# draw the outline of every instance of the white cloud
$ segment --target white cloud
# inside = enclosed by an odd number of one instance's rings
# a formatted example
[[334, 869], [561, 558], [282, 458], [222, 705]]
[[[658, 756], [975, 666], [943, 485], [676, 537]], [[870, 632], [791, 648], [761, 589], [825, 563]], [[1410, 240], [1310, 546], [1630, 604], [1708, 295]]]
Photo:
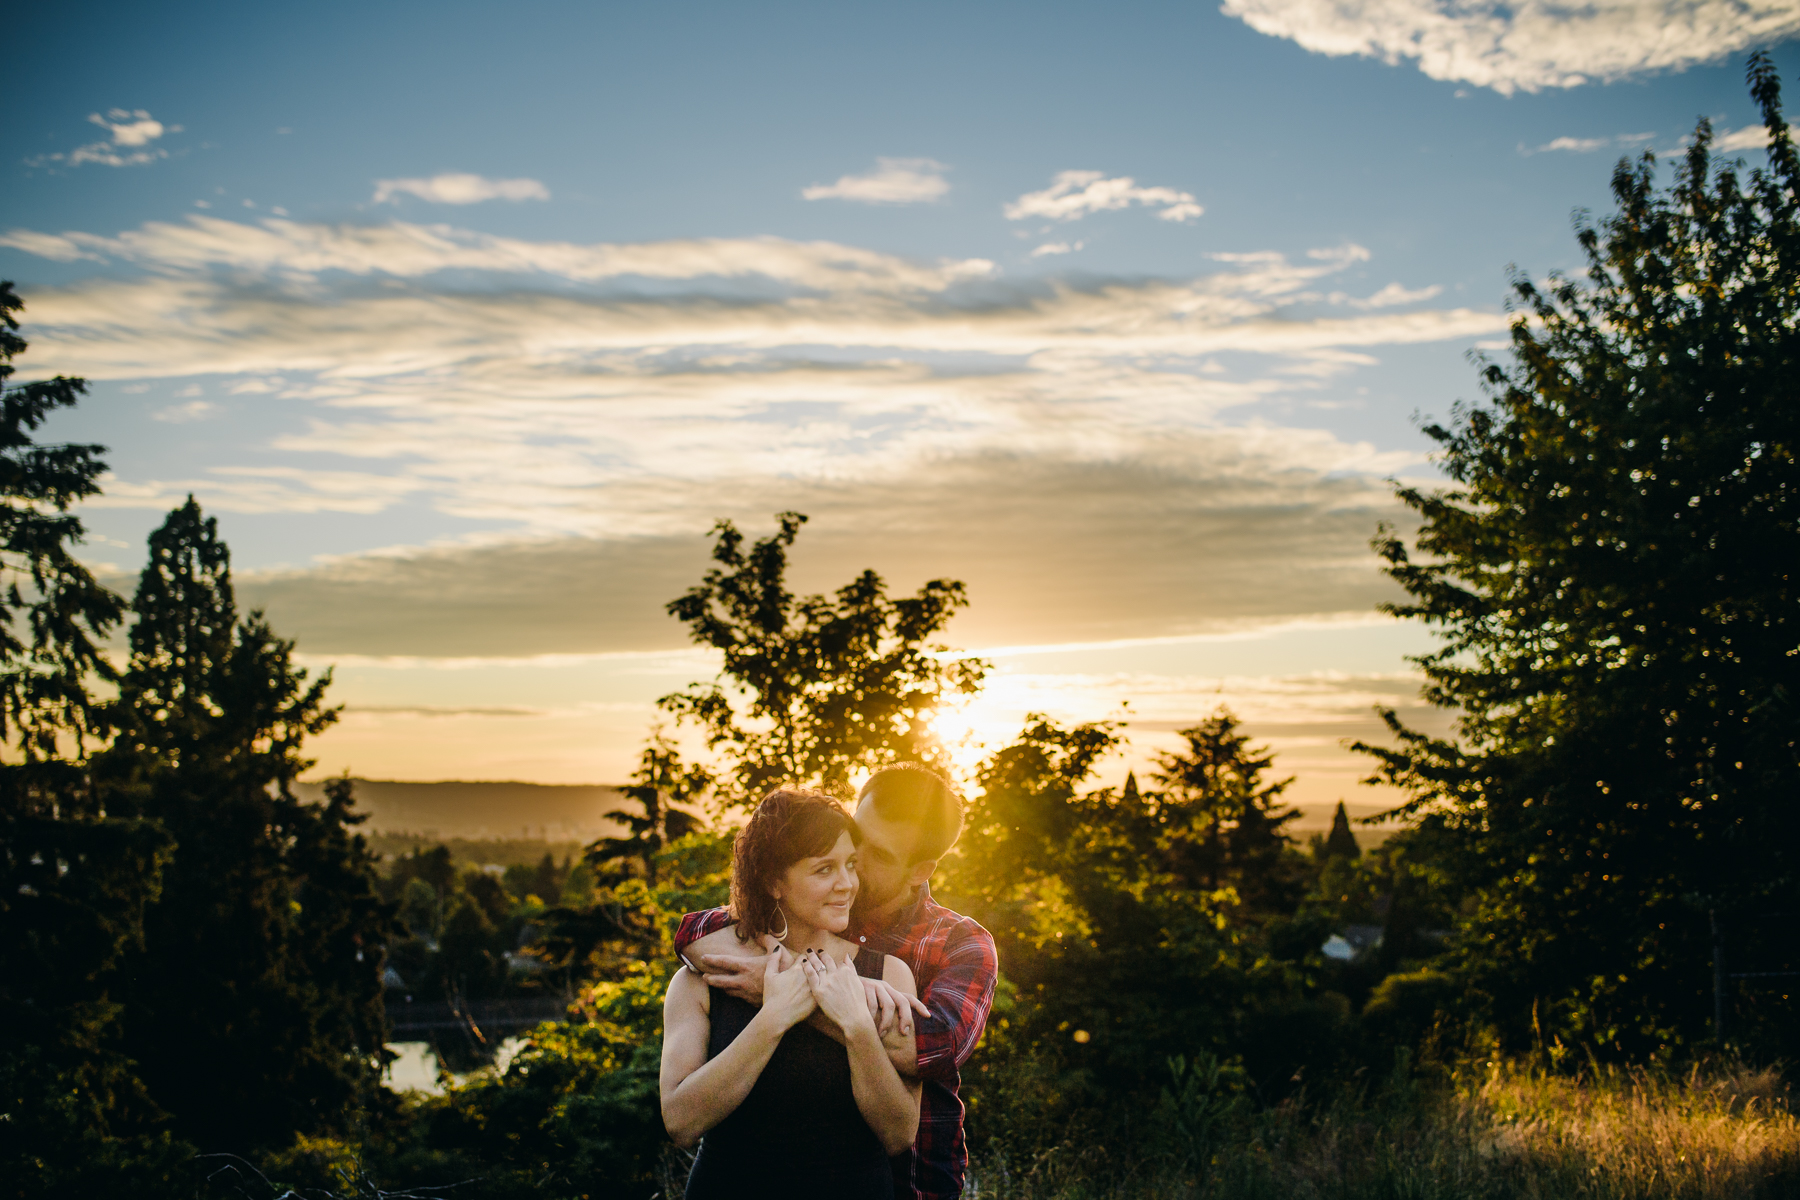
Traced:
[[1058, 173], [1049, 189], [1027, 193], [1004, 207], [1004, 215], [1010, 220], [1041, 218], [1062, 221], [1077, 220], [1091, 213], [1121, 209], [1137, 204], [1162, 209], [1157, 214], [1160, 219], [1182, 222], [1198, 217], [1204, 211], [1191, 194], [1164, 187], [1139, 187], [1131, 177], [1108, 178], [1100, 171], [1070, 170]]
[[1609, 81], [1658, 70], [1676, 70], [1800, 34], [1800, 0], [1598, 0], [1574, 7], [1556, 0], [1227, 0], [1220, 9], [1268, 35], [1292, 39], [1308, 50], [1332, 56], [1361, 55], [1395, 63], [1410, 58], [1431, 78], [1470, 82], [1505, 94]]
[[1535, 148], [1539, 152], [1564, 151], [1578, 153], [1585, 153], [1604, 148], [1612, 143], [1610, 138], [1577, 138], [1563, 135]]
[[394, 202], [402, 195], [410, 195], [432, 203], [463, 205], [498, 199], [515, 200], [550, 200], [550, 193], [541, 182], [530, 178], [507, 179], [489, 179], [479, 175], [463, 173], [447, 173], [429, 177], [378, 180], [372, 202], [377, 204]]
[[1030, 256], [1034, 258], [1067, 254], [1079, 250], [1084, 246], [1084, 242], [1077, 241], [1073, 243], [1065, 242], [1055, 242], [1042, 244], [1032, 250]]
[[1342, 293], [1333, 293], [1330, 298], [1333, 302], [1346, 304], [1363, 309], [1376, 309], [1415, 304], [1437, 297], [1443, 290], [1440, 285], [1432, 285], [1418, 289], [1407, 289], [1397, 282], [1391, 282], [1371, 296], [1361, 299], [1351, 298]]
[[[1389, 346], [1493, 336], [1507, 327], [1503, 312], [1389, 308], [1421, 295], [1389, 287], [1346, 316], [1305, 315], [1324, 280], [1371, 257], [1355, 244], [1319, 249], [1293, 261], [1273, 252], [1228, 256], [1191, 279], [1007, 280], [980, 260], [923, 263], [840, 245], [757, 238], [589, 246], [495, 239], [437, 226], [348, 227], [195, 218], [104, 237], [70, 232], [14, 240], [130, 264], [120, 275], [32, 293], [32, 370], [108, 380], [206, 380], [206, 394], [279, 394], [286, 431], [244, 459], [185, 459], [178, 475], [110, 479], [95, 506], [165, 509], [190, 491], [218, 511], [383, 513], [405, 504], [558, 544], [555, 561], [591, 567], [565, 540], [681, 555], [676, 574], [690, 576], [712, 519], [727, 513], [747, 521], [792, 506], [835, 521], [846, 561], [880, 536], [906, 571], [982, 570], [983, 601], [1033, 638], [1081, 621], [1084, 636], [1139, 636], [1178, 620], [1252, 619], [1277, 562], [1283, 603], [1318, 612], [1366, 605], [1378, 585], [1365, 546], [1375, 520], [1397, 515], [1382, 477], [1417, 467], [1417, 456], [1263, 419]], [[394, 624], [366, 602], [386, 574], [308, 573], [281, 627], [309, 637], [356, 626], [357, 646], [379, 645]], [[476, 599], [392, 644], [441, 646], [496, 623]], [[460, 593], [434, 583], [461, 568], [510, 562], [496, 550], [410, 575], [419, 604], [456, 607]], [[1117, 617], [1098, 593], [1122, 578], [1156, 597]], [[529, 635], [552, 641], [592, 618], [570, 611]], [[198, 395], [162, 419], [219, 417]], [[1054, 577], [1065, 581], [1055, 606], [1032, 595]], [[643, 289], [645, 275], [688, 281], [681, 288]], [[1195, 544], [1156, 549], [1178, 527]], [[954, 532], [958, 555], [934, 557]]]
[[1742, 150], [1764, 148], [1769, 145], [1769, 136], [1767, 128], [1759, 123], [1725, 133], [1717, 137], [1713, 144], [1714, 149], [1722, 153], [1728, 153]]
[[217, 406], [203, 400], [191, 400], [186, 403], [165, 407], [152, 414], [153, 419], [163, 422], [174, 423], [184, 423], [203, 419], [217, 411]]
[[59, 164], [71, 167], [92, 163], [120, 167], [147, 164], [168, 156], [167, 150], [151, 144], [168, 133], [184, 131], [181, 125], [167, 125], [151, 116], [148, 111], [113, 108], [106, 115], [91, 113], [86, 120], [107, 130], [109, 139], [78, 147], [70, 152], [45, 155], [26, 160], [28, 166]]
[[861, 175], [844, 175], [831, 185], [810, 185], [800, 193], [807, 200], [838, 199], [877, 204], [903, 204], [933, 201], [946, 194], [950, 186], [943, 176], [949, 167], [928, 158], [894, 158], [880, 157], [875, 170]]

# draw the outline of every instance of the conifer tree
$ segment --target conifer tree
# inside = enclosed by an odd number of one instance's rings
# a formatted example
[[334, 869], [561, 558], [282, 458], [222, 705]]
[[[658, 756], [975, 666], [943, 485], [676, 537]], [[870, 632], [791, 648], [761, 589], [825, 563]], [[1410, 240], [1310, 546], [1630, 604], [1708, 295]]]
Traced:
[[293, 644], [276, 637], [260, 613], [237, 616], [227, 547], [191, 497], [150, 536], [150, 557], [135, 595], [130, 664], [121, 679], [115, 742], [100, 761], [114, 805], [156, 819], [178, 842], [160, 901], [147, 914], [144, 950], [131, 958], [132, 992], [126, 1015], [127, 1042], [156, 1101], [174, 1115], [179, 1131], [208, 1149], [240, 1152], [283, 1144], [295, 1135], [342, 1127], [349, 1111], [377, 1087], [384, 1028], [379, 972], [393, 914], [376, 893], [373, 857], [358, 834], [349, 781], [334, 781], [322, 806], [300, 802], [291, 785], [311, 763], [301, 755], [303, 741], [337, 719], [324, 700], [330, 674], [312, 682], [292, 661]]

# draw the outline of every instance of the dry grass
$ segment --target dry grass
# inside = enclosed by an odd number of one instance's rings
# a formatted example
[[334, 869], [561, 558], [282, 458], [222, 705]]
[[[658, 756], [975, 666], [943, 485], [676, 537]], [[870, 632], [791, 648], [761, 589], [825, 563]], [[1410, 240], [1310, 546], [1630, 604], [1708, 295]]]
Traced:
[[1601, 1069], [1576, 1078], [1484, 1063], [1431, 1088], [1398, 1077], [1380, 1090], [1321, 1106], [1287, 1105], [1270, 1112], [1240, 1115], [1207, 1147], [1164, 1148], [1126, 1160], [1101, 1146], [1063, 1147], [1024, 1164], [993, 1156], [976, 1163], [968, 1200], [1500, 1200], [1738, 1200], [1800, 1197], [1800, 1125], [1778, 1073], [1740, 1069], [1670, 1075], [1642, 1069]]

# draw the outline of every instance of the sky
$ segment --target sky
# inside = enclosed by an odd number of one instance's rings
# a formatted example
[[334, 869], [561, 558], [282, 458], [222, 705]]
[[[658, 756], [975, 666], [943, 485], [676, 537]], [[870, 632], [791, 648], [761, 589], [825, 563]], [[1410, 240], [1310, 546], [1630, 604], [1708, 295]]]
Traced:
[[377, 778], [618, 782], [631, 770], [659, 697], [715, 670], [662, 607], [700, 577], [718, 519], [760, 537], [786, 509], [808, 514], [791, 570], [803, 591], [827, 591], [872, 567], [900, 594], [941, 576], [966, 581], [971, 599], [945, 638], [995, 664], [985, 693], [938, 724], [965, 768], [1038, 711], [1066, 721], [1123, 718], [1131, 742], [1102, 772], [1113, 785], [1224, 704], [1271, 750], [1312, 826], [1342, 797], [1358, 815], [1392, 804], [1347, 742], [1380, 735], [1377, 705], [1438, 731], [1407, 657], [1430, 650], [1430, 634], [1375, 611], [1395, 595], [1368, 546], [1381, 522], [1409, 528], [1394, 483], [1437, 480], [1422, 424], [1480, 396], [1473, 357], [1506, 357], [1508, 277], [1580, 269], [1571, 220], [1609, 211], [1609, 177], [1620, 156], [1677, 151], [1704, 116], [1726, 152], [1759, 164], [1763, 132], [1742, 80], [1746, 53], [1768, 47], [1791, 87], [1800, 68], [1800, 0], [1604, 0], [1582, 7], [1483, 0], [1264, 0], [1090, 4], [370, 4], [129, 6], [72, 2], [13, 13], [11, 112], [0, 135], [0, 271], [26, 299], [20, 379], [79, 374], [91, 390], [43, 436], [108, 446], [105, 494], [84, 505], [86, 560], [128, 593], [149, 531], [190, 492], [221, 523], [243, 603], [263, 607], [312, 670], [332, 669], [344, 720], [312, 744], [318, 770]]

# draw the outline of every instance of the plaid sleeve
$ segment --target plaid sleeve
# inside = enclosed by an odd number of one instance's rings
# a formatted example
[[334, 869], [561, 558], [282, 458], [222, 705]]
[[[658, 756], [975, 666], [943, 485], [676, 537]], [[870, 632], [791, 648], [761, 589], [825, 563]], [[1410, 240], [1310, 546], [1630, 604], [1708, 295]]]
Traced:
[[919, 1077], [953, 1081], [960, 1066], [968, 1060], [983, 1032], [994, 997], [998, 967], [993, 938], [972, 921], [945, 945], [942, 959], [920, 997], [933, 1014], [915, 1022]]
[[681, 954], [693, 942], [734, 922], [726, 908], [715, 908], [686, 914], [681, 919], [674, 938], [676, 954]]

